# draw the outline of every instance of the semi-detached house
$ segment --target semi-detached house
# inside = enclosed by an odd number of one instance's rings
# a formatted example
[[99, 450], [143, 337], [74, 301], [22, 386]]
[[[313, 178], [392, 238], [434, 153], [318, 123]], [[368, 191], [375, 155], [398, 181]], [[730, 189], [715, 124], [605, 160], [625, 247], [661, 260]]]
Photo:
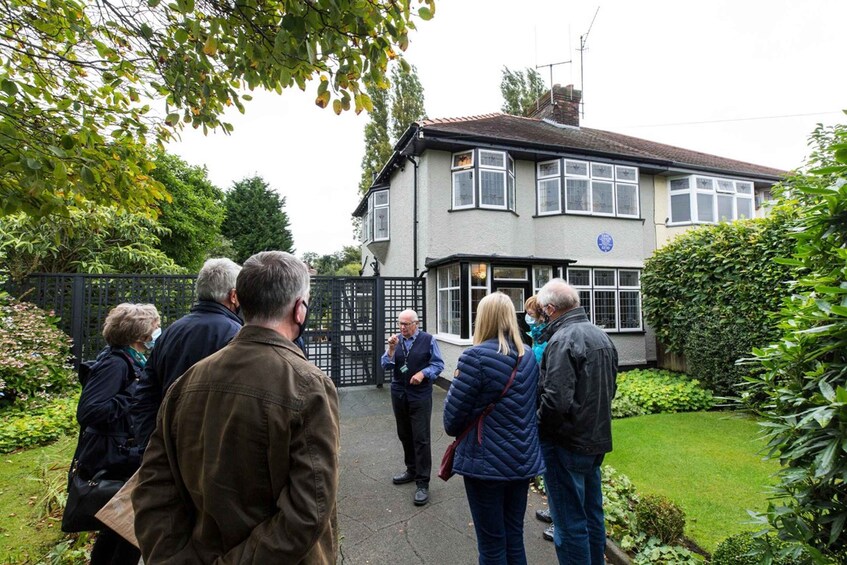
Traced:
[[621, 365], [643, 365], [656, 361], [656, 341], [641, 312], [640, 278], [645, 259], [664, 242], [693, 225], [760, 216], [762, 203], [785, 171], [706, 154], [607, 131], [580, 127], [578, 115], [580, 91], [555, 85], [552, 96], [542, 96], [532, 117], [493, 114], [451, 119], [427, 119], [411, 125], [394, 147], [394, 151], [353, 214], [362, 219], [362, 253], [369, 265], [363, 274], [389, 276], [426, 276], [426, 328], [438, 340], [446, 361], [445, 377], [450, 378], [461, 350], [470, 345], [477, 304], [484, 295], [499, 290], [511, 296], [522, 320], [523, 302], [553, 277], [563, 277], [580, 290], [581, 301], [592, 321], [607, 331], [618, 349]]

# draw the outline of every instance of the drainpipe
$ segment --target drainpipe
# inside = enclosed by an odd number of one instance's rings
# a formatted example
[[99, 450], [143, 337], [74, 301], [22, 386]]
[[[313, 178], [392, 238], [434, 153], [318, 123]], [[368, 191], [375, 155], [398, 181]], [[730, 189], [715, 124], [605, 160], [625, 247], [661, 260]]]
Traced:
[[418, 248], [417, 239], [418, 241], [418, 163], [412, 156], [407, 156], [408, 160], [413, 163], [414, 167], [413, 188], [413, 268], [412, 275], [417, 278]]

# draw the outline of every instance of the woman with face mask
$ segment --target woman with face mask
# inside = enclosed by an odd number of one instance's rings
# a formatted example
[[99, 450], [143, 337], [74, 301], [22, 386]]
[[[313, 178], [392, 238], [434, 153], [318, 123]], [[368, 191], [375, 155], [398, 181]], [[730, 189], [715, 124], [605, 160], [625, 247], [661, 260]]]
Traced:
[[[140, 466], [140, 454], [135, 442], [130, 415], [130, 404], [140, 375], [146, 363], [148, 353], [154, 347], [156, 339], [161, 333], [159, 315], [154, 305], [122, 303], [111, 310], [104, 322], [103, 335], [107, 344], [88, 371], [81, 371], [80, 378], [83, 388], [77, 410], [77, 419], [80, 425], [80, 436], [74, 458], [77, 472], [82, 479], [88, 480], [101, 471], [105, 471], [104, 479], [127, 480]], [[99, 532], [91, 556], [91, 563], [136, 564], [141, 556], [138, 549], [113, 531], [104, 526]]]

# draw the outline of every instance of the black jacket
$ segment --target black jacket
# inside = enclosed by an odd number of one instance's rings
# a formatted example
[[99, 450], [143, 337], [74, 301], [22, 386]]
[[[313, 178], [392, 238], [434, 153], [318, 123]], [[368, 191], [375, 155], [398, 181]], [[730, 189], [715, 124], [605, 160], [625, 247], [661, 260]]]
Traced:
[[77, 410], [77, 419], [81, 427], [76, 456], [82, 478], [89, 478], [99, 471], [105, 469], [109, 478], [127, 479], [140, 465], [140, 457], [134, 442], [134, 435], [130, 412], [130, 405], [142, 368], [134, 362], [127, 353], [118, 348], [107, 347], [98, 355], [97, 360], [82, 383], [83, 388]]
[[583, 309], [579, 307], [564, 314], [549, 324], [544, 335], [550, 338], [541, 360], [538, 415], [540, 438], [565, 448], [585, 454], [602, 454], [612, 450], [611, 407], [616, 391], [618, 354], [608, 335], [589, 321]]
[[236, 315], [219, 303], [212, 301], [198, 301], [188, 314], [168, 327], [157, 340], [148, 360], [133, 403], [132, 412], [138, 444], [143, 448], [155, 428], [157, 412], [166, 392], [173, 382], [197, 362], [218, 351], [231, 341], [241, 328], [242, 322]]

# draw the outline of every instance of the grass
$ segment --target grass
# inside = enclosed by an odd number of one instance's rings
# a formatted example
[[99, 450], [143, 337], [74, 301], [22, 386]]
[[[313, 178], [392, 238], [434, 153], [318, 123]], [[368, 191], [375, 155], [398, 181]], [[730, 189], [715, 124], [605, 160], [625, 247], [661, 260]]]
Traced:
[[67, 479], [66, 475], [77, 441], [76, 435], [62, 437], [56, 442], [45, 447], [26, 450], [0, 456], [0, 563], [26, 563], [39, 561], [63, 537], [60, 528], [60, 516], [51, 511], [54, 496], [65, 496]]
[[726, 412], [696, 412], [672, 414], [660, 414], [613, 420], [613, 433], [615, 450], [607, 456], [604, 462], [629, 477], [640, 494], [658, 494], [666, 496], [682, 507], [687, 517], [686, 536], [711, 553], [724, 538], [756, 527], [749, 524], [748, 509], [761, 511], [767, 509], [766, 487], [774, 483], [774, 474], [778, 469], [778, 463], [763, 461], [759, 451], [763, 445], [757, 438], [759, 427], [753, 419]]

